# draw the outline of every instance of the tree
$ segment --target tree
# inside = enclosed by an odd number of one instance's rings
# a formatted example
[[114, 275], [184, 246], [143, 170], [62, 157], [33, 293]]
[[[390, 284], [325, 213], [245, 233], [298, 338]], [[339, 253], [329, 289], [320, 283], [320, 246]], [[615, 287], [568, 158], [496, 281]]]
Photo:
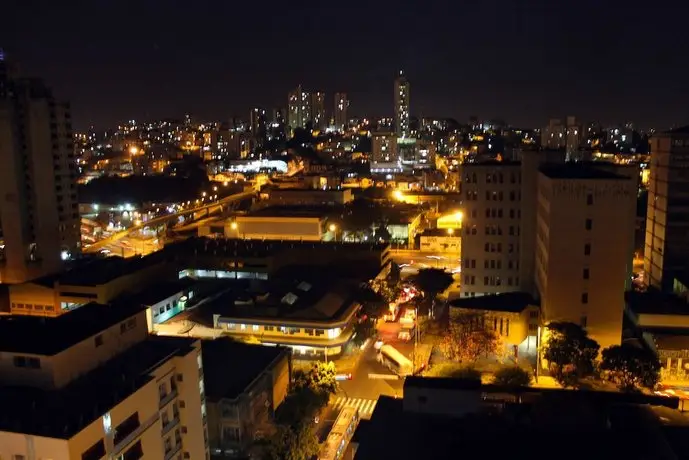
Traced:
[[286, 425], [278, 425], [275, 434], [269, 438], [265, 448], [263, 458], [266, 460], [309, 460], [318, 454], [319, 450], [318, 438], [311, 423], [298, 423], [292, 426]]
[[337, 393], [338, 387], [338, 383], [336, 377], [336, 370], [334, 362], [326, 362], [316, 361], [312, 369], [310, 377], [311, 381], [311, 386], [317, 391], [324, 393], [328, 395]]
[[502, 368], [495, 372], [493, 383], [498, 385], [510, 387], [527, 386], [531, 383], [531, 376], [529, 372], [517, 366], [508, 366]]
[[474, 362], [482, 356], [496, 355], [501, 347], [501, 341], [495, 331], [490, 330], [487, 324], [485, 315], [481, 313], [466, 313], [458, 316], [450, 323], [448, 331], [441, 343], [441, 350], [446, 356], [449, 359], [456, 362]]
[[312, 420], [318, 412], [324, 408], [328, 403], [330, 395], [336, 393], [338, 388], [336, 377], [336, 371], [334, 363], [315, 362], [312, 368], [306, 371], [300, 369], [293, 372], [293, 383], [291, 392], [278, 408], [276, 418], [279, 424], [292, 425], [305, 421]]
[[441, 269], [431, 268], [419, 270], [417, 274], [412, 276], [411, 280], [417, 287], [417, 288], [424, 292], [425, 300], [428, 304], [429, 311], [430, 311], [435, 299], [439, 293], [445, 291], [453, 282], [453, 276]]
[[470, 366], [463, 366], [456, 363], [443, 363], [438, 365], [434, 365], [425, 375], [429, 377], [441, 377], [462, 379], [466, 380], [481, 381], [481, 372]]
[[278, 408], [276, 412], [276, 422], [281, 425], [292, 426], [298, 423], [313, 421], [314, 417], [328, 404], [328, 395], [317, 391], [310, 387], [304, 386], [295, 389], [289, 394]]
[[390, 233], [385, 225], [381, 224], [375, 231], [375, 235], [378, 239], [386, 242], [391, 240], [392, 237]]
[[615, 345], [603, 350], [601, 368], [606, 372], [609, 379], [617, 384], [621, 391], [636, 391], [639, 387], [643, 387], [651, 389], [658, 383], [660, 376], [661, 363], [653, 351], [645, 347], [641, 347], [628, 344]]
[[441, 269], [431, 268], [419, 270], [417, 274], [411, 277], [412, 282], [428, 297], [434, 299], [437, 295], [439, 293], [447, 289], [453, 283], [453, 276]]
[[595, 370], [595, 362], [600, 346], [597, 342], [589, 337], [585, 329], [576, 324], [568, 322], [552, 322], [547, 327], [549, 338], [544, 346], [543, 357], [549, 362], [553, 376], [563, 387], [576, 386], [581, 379], [593, 374]]

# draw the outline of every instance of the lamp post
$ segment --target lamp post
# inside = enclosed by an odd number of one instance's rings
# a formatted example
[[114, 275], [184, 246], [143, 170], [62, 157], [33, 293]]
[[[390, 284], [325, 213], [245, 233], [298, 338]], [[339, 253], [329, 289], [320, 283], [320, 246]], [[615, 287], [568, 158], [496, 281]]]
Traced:
[[539, 373], [541, 363], [540, 362], [540, 344], [541, 328], [539, 325], [537, 329], [536, 346], [536, 357], [535, 378], [535, 382], [538, 383]]

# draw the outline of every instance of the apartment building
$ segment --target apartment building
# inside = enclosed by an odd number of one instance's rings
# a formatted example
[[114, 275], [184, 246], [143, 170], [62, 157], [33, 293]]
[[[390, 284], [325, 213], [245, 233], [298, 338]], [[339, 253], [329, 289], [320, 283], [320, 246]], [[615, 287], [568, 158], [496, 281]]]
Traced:
[[689, 253], [689, 170], [689, 126], [654, 135], [651, 139], [651, 160], [648, 193], [648, 200], [644, 254], [644, 263], [645, 281], [647, 285], [667, 291], [672, 291], [675, 278], [686, 273], [688, 265], [687, 260]]
[[584, 166], [568, 164], [564, 166], [551, 166], [543, 168], [540, 173], [537, 202], [535, 283], [539, 294], [544, 321], [566, 321], [581, 324], [603, 348], [621, 342], [625, 291], [630, 287], [632, 268], [637, 182], [626, 176]]
[[[206, 386], [210, 451], [214, 458], [248, 458], [256, 440], [272, 432], [275, 410], [284, 400], [290, 387], [291, 363], [291, 351], [283, 347], [267, 347], [256, 345], [249, 345], [226, 338], [222, 339], [204, 341], [202, 347]], [[233, 357], [232, 366], [227, 366], [228, 355]]]
[[70, 105], [58, 101], [44, 82], [38, 79], [23, 78], [11, 69], [7, 61], [0, 57], [0, 158], [2, 165], [0, 173], [0, 283], [17, 283], [59, 270], [63, 261], [80, 252], [80, 232], [77, 193], [77, 174], [73, 147]]
[[[634, 244], [634, 218], [638, 172], [634, 167], [585, 163], [563, 164], [564, 152], [525, 152], [521, 163], [499, 162], [462, 165], [463, 228], [461, 245], [462, 263], [461, 298], [521, 291], [534, 295], [542, 303], [544, 321], [565, 320], [585, 324], [601, 343], [619, 343], [623, 308], [623, 291], [629, 285]], [[577, 250], [579, 243], [599, 248], [594, 257]], [[595, 231], [591, 221], [597, 221]]]
[[473, 297], [519, 290], [520, 282], [521, 187], [522, 187], [520, 163], [502, 162], [479, 163], [462, 166], [462, 192], [463, 214], [461, 252], [462, 256], [462, 297]]
[[201, 346], [197, 339], [151, 337], [148, 333], [145, 311], [137, 307], [112, 307], [93, 303], [56, 318], [9, 316], [0, 321], [0, 458], [17, 459], [90, 460], [106, 458], [179, 460], [209, 458]]

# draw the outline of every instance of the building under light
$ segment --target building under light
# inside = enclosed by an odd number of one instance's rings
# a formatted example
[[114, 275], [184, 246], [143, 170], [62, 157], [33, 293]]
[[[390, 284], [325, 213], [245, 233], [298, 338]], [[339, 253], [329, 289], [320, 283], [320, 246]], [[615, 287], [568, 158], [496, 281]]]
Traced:
[[395, 112], [395, 132], [399, 138], [408, 137], [410, 134], [410, 85], [402, 70], [400, 71], [398, 77], [395, 81], [394, 90]]

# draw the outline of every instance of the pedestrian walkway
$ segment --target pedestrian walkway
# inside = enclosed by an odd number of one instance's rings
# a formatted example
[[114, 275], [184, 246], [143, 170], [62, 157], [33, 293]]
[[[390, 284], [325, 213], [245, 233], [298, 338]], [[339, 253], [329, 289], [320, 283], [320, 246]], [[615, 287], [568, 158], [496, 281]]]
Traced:
[[353, 407], [359, 409], [360, 418], [369, 419], [375, 407], [377, 400], [370, 399], [356, 398], [348, 398], [341, 396], [336, 398], [333, 404], [334, 408], [339, 411], [345, 407]]

